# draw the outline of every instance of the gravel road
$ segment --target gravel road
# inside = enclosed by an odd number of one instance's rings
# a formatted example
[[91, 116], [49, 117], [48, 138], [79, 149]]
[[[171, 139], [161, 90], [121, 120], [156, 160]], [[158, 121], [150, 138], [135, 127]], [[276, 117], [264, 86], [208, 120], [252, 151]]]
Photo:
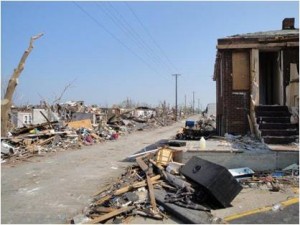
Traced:
[[[162, 139], [168, 139], [174, 136], [177, 130], [184, 125], [184, 120], [167, 127], [163, 127], [152, 130], [135, 132], [129, 135], [123, 136], [117, 141], [112, 141], [82, 148], [78, 150], [68, 150], [63, 152], [49, 153], [42, 157], [38, 157], [30, 158], [31, 162], [24, 162], [16, 164], [1, 164], [1, 223], [32, 223], [36, 224], [51, 223], [68, 223], [71, 218], [81, 212], [84, 207], [88, 206], [94, 194], [103, 186], [119, 176], [129, 164], [121, 161], [126, 157], [139, 151], [145, 147]], [[190, 119], [197, 119], [196, 115]]]

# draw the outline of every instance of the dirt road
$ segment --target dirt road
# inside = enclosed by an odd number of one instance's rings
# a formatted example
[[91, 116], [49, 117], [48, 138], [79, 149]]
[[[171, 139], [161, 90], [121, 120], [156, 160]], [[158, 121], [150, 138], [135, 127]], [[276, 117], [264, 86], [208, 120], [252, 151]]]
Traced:
[[[121, 174], [129, 163], [121, 162], [124, 158], [162, 139], [168, 139], [175, 135], [177, 130], [185, 124], [181, 121], [167, 127], [158, 128], [154, 130], [137, 132], [129, 135], [120, 137], [118, 141], [112, 141], [83, 148], [79, 150], [71, 150], [48, 154], [42, 157], [36, 157], [27, 162], [15, 165], [11, 164], [2, 164], [1, 169], [1, 223], [33, 223], [37, 224], [48, 223], [65, 223], [75, 215], [81, 212], [83, 208], [89, 204], [93, 195], [101, 187], [110, 182]], [[198, 118], [195, 115], [193, 119]]]

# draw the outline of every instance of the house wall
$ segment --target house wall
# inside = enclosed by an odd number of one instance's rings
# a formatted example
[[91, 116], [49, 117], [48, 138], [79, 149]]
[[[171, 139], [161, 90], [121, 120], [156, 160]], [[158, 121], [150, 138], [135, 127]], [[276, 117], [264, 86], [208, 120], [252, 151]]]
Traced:
[[40, 112], [41, 112], [45, 115], [47, 116], [48, 113], [47, 112], [45, 109], [33, 109], [33, 124], [37, 124], [46, 123], [47, 121], [42, 115]]
[[225, 133], [238, 134], [246, 134], [249, 130], [249, 125], [247, 116], [249, 112], [250, 104], [250, 99], [249, 90], [237, 90], [233, 91], [232, 61], [232, 50], [220, 50], [220, 60], [217, 74], [216, 78], [217, 84], [217, 127], [219, 135], [224, 135]]
[[[284, 85], [284, 93], [286, 93], [286, 88], [290, 83], [290, 64], [292, 63], [297, 64], [298, 72], [299, 70], [299, 47], [295, 47], [293, 48], [284, 49], [283, 52], [283, 67]], [[286, 102], [286, 97], [285, 95], [284, 102]]]
[[22, 127], [25, 125], [23, 124], [28, 125], [32, 123], [32, 113], [30, 112], [17, 112], [16, 117], [17, 119], [15, 120], [16, 124], [15, 124], [17, 128]]

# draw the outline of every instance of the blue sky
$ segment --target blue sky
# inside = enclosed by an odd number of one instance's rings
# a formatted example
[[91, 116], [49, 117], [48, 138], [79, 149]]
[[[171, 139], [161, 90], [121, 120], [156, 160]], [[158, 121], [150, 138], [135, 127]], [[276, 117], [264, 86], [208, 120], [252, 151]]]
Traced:
[[203, 108], [209, 103], [216, 102], [215, 95], [216, 84], [212, 79], [216, 50], [217, 39], [236, 34], [281, 29], [282, 20], [286, 17], [294, 17], [297, 29], [299, 25], [299, 5], [298, 1], [290, 2], [256, 2], [205, 2], [199, 1], [187, 2], [183, 1], [171, 2], [75, 2], [18, 2], [9, 2], [1, 1], [1, 75], [3, 85], [16, 67], [25, 49], [28, 48], [30, 37], [43, 31], [44, 35], [34, 43], [34, 48], [27, 60], [16, 91], [15, 104], [38, 104], [42, 97], [51, 103], [62, 91], [66, 85], [73, 81], [72, 85], [64, 95], [62, 102], [70, 100], [83, 100], [88, 104], [98, 104], [104, 106], [110, 106], [115, 103], [119, 103], [128, 98], [135, 102], [144, 103], [155, 105], [165, 100], [173, 106], [175, 102], [175, 78], [170, 74], [177, 73], [182, 74], [178, 79], [178, 104], [183, 105], [186, 94], [188, 106], [192, 101], [192, 93], [195, 92], [195, 106], [198, 107], [198, 99]]

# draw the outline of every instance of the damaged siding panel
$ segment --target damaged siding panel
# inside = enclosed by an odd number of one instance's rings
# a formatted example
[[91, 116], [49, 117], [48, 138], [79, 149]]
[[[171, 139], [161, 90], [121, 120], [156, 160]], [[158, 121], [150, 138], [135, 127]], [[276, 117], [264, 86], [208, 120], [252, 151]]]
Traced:
[[233, 91], [245, 90], [249, 90], [249, 86], [250, 70], [249, 72], [250, 67], [249, 56], [249, 52], [233, 52], [232, 55], [232, 71], [233, 85], [232, 87]]

